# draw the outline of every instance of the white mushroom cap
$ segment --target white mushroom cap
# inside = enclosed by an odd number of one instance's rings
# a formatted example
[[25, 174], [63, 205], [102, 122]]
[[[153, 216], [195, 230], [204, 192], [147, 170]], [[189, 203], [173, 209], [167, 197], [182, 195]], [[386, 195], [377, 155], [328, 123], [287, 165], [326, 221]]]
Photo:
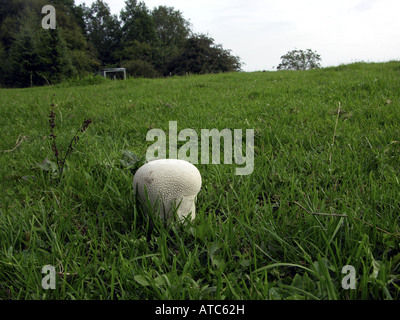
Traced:
[[171, 218], [175, 208], [177, 208], [177, 215], [181, 221], [191, 213], [192, 221], [195, 216], [195, 203], [197, 195], [200, 191], [202, 182], [199, 170], [192, 164], [184, 160], [172, 159], [161, 159], [152, 161], [144, 165], [137, 170], [133, 179], [133, 186], [135, 194], [138, 193], [139, 200], [146, 206], [148, 199], [155, 212], [159, 212], [161, 217]]

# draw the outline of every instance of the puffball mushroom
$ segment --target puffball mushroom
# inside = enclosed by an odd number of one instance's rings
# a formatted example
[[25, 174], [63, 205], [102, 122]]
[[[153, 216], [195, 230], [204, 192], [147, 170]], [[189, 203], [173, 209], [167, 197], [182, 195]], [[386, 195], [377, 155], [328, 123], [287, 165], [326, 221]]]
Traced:
[[138, 169], [135, 174], [133, 180], [133, 184], [134, 192], [138, 194], [139, 200], [145, 208], [149, 201], [153, 209], [160, 214], [162, 218], [170, 219], [175, 209], [178, 217], [182, 222], [190, 213], [192, 221], [195, 216], [195, 203], [197, 195], [200, 191], [202, 182], [199, 170], [192, 164], [184, 160], [172, 159], [160, 159], [149, 162]]

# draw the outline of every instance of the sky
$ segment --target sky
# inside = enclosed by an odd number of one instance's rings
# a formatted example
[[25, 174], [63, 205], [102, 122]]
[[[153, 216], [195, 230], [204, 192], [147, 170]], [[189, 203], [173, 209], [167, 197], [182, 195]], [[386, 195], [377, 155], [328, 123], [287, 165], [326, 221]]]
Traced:
[[[143, 0], [150, 10], [163, 4], [181, 11], [185, 19], [190, 21], [194, 32], [207, 34], [225, 49], [230, 49], [232, 54], [240, 57], [244, 71], [275, 70], [280, 61], [280, 57], [289, 51], [295, 49], [302, 50], [311, 49], [321, 55], [321, 65], [325, 67], [361, 61], [372, 62], [383, 62], [391, 60], [400, 60], [400, 0], [200, 0]], [[125, 4], [125, 0], [104, 0], [110, 7], [112, 13], [118, 15]], [[77, 5], [84, 2], [89, 7], [95, 0], [74, 0]]]

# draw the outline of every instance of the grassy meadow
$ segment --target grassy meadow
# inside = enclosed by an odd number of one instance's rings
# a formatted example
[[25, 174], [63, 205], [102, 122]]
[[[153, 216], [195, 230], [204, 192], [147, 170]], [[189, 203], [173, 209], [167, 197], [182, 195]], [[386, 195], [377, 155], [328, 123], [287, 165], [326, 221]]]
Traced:
[[[358, 63], [316, 70], [240, 73], [149, 79], [108, 80], [96, 78], [71, 81], [57, 86], [20, 89], [0, 89], [0, 299], [243, 299], [247, 300], [284, 299], [400, 299], [400, 62]], [[193, 128], [200, 135], [200, 129], [255, 129], [254, 172], [246, 176], [235, 175], [236, 164], [196, 164], [202, 175], [203, 184], [197, 200], [195, 221], [181, 225], [166, 225], [143, 214], [133, 195], [132, 178], [152, 142], [146, 142], [146, 133], [153, 128], [163, 129], [168, 134], [169, 121], [177, 121], [178, 129]], [[66, 154], [70, 141], [85, 119], [90, 118], [92, 122], [67, 158], [62, 176], [58, 173], [50, 135], [49, 118], [51, 103], [55, 105], [55, 134], [60, 157]], [[55, 266], [56, 286], [54, 290], [42, 289], [42, 268], [47, 265]], [[354, 267], [356, 280], [355, 290], [342, 288], [342, 268], [347, 265]]]

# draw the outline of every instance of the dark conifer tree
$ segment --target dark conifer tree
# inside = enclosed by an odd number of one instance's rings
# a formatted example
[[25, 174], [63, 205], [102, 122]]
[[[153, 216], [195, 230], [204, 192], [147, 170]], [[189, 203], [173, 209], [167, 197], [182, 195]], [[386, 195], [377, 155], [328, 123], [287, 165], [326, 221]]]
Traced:
[[69, 53], [64, 41], [61, 36], [60, 28], [52, 29], [42, 30], [40, 36], [40, 48], [39, 52], [40, 56], [40, 63], [37, 71], [42, 78], [47, 82], [51, 84], [57, 83], [69, 77], [73, 74], [73, 69]]
[[7, 80], [7, 85], [23, 87], [32, 86], [38, 84], [38, 69], [40, 62], [39, 54], [37, 49], [36, 40], [31, 31], [28, 27], [22, 27], [11, 49], [10, 60], [11, 64], [10, 68], [11, 72]]

